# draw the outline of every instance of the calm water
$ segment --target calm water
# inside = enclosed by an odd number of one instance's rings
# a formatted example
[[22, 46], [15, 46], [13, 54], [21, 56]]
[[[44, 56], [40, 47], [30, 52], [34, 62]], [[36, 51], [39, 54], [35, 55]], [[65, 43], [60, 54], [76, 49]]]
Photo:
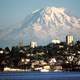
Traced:
[[80, 80], [80, 72], [50, 72], [46, 73], [36, 72], [0, 72], [0, 80]]

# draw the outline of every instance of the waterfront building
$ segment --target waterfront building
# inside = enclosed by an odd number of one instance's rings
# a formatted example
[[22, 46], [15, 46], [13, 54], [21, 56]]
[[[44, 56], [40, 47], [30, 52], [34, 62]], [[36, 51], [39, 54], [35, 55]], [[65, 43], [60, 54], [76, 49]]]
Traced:
[[4, 71], [11, 71], [9, 72], [14, 71], [27, 71], [27, 70], [16, 68], [4, 67]]
[[45, 65], [44, 67], [43, 65], [43, 69], [48, 70], [50, 70], [50, 66], [49, 65]]
[[54, 72], [62, 72], [63, 69], [61, 65], [55, 65], [54, 68]]

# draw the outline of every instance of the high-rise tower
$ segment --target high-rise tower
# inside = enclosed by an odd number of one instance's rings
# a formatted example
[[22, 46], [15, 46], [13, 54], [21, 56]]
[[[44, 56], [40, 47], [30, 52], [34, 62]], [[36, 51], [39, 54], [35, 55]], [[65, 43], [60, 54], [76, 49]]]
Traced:
[[68, 45], [72, 46], [73, 44], [74, 38], [73, 40], [73, 35], [69, 34], [66, 36], [66, 41], [67, 45]]

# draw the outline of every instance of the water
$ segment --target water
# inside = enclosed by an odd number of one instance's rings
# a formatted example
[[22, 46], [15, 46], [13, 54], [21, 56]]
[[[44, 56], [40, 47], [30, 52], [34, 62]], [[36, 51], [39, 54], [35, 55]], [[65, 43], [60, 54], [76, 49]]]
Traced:
[[0, 80], [80, 80], [80, 72], [49, 72], [45, 73], [37, 72], [0, 72]]

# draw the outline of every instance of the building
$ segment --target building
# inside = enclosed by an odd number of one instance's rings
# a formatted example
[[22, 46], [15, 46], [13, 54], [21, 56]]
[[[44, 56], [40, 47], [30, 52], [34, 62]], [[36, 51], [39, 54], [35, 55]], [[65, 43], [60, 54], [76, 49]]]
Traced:
[[66, 41], [67, 45], [71, 45], [69, 46], [73, 45], [73, 40], [74, 42], [73, 36], [69, 34], [69, 35], [66, 36]]
[[57, 62], [55, 58], [51, 58], [49, 62], [50, 65], [55, 65], [56, 61]]
[[16, 68], [4, 67], [4, 71], [11, 71], [9, 72], [14, 71], [26, 71], [28, 70], [20, 69]]
[[34, 48], [37, 47], [37, 42], [33, 42], [33, 40], [30, 44], [30, 47]]
[[22, 64], [28, 64], [30, 61], [30, 59], [24, 58], [22, 58], [21, 61]]
[[51, 43], [58, 44], [60, 43], [60, 40], [56, 39], [51, 41], [53, 42]]
[[55, 65], [54, 68], [54, 72], [62, 72], [63, 69], [61, 65]]
[[1, 47], [0, 49], [0, 54], [3, 54], [4, 52], [4, 51]]

